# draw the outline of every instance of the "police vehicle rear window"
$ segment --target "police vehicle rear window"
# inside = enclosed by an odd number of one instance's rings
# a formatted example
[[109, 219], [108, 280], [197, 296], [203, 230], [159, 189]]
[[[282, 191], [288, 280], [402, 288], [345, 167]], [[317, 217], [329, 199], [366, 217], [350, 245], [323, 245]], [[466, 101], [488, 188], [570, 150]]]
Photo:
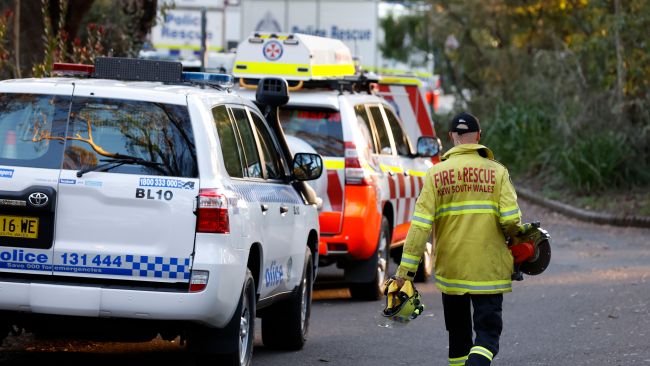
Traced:
[[303, 140], [310, 145], [320, 154], [324, 156], [335, 156], [340, 157], [344, 156], [344, 144], [341, 120], [341, 116], [339, 112], [335, 110], [325, 109], [299, 109], [286, 107], [280, 110], [280, 118], [284, 132], [289, 135], [299, 138]]
[[70, 96], [63, 96], [9, 93], [0, 95], [0, 165], [26, 167], [59, 169], [61, 165], [61, 160], [64, 143], [65, 128], [70, 104]]
[[89, 169], [112, 159], [127, 158], [143, 159], [151, 164], [127, 164], [111, 167], [109, 172], [116, 173], [185, 177], [198, 177], [198, 170], [194, 142], [190, 119], [186, 106], [147, 102], [100, 98], [77, 98], [73, 100], [67, 132], [63, 169]]

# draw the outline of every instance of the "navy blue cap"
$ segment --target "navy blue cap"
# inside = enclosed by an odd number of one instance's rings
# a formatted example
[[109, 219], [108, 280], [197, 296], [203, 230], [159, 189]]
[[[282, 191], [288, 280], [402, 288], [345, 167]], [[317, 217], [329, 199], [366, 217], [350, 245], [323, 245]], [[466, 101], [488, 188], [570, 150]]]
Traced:
[[465, 133], [476, 132], [480, 132], [480, 126], [478, 118], [477, 118], [471, 114], [463, 112], [455, 116], [452, 120], [449, 132], [455, 132], [461, 135]]

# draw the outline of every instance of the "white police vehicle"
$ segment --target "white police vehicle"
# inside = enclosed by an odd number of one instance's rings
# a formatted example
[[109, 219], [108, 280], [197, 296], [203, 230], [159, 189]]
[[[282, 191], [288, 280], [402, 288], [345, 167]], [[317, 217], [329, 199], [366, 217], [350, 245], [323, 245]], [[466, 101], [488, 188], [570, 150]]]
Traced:
[[[171, 341], [179, 336], [203, 360], [220, 359], [224, 364], [247, 365], [251, 363], [256, 315], [262, 317], [263, 342], [270, 347], [299, 350], [306, 340], [310, 313], [312, 284], [318, 261], [318, 214], [301, 181], [319, 178], [323, 160], [317, 154], [288, 155], [284, 136], [262, 116], [256, 105], [215, 84], [232, 82], [229, 76], [182, 72], [180, 63], [102, 58], [93, 66], [56, 64], [55, 71], [93, 73], [93, 77], [67, 77], [0, 81], [0, 271], [0, 329], [4, 338], [10, 330], [23, 328], [36, 333], [72, 334], [93, 339], [144, 341], [160, 336]], [[258, 102], [271, 112], [289, 98], [284, 79], [266, 79], [273, 91], [260, 87]]]

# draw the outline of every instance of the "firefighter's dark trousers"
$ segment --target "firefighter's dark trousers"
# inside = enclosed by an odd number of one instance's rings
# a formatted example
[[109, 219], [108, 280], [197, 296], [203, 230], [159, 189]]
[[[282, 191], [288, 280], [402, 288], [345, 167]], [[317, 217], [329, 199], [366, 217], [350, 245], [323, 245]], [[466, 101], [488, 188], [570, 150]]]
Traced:
[[[445, 323], [449, 338], [449, 365], [454, 366], [489, 366], [494, 356], [499, 352], [499, 340], [502, 329], [502, 306], [503, 294], [479, 295], [450, 295], [442, 294]], [[473, 341], [472, 327], [477, 336]], [[473, 318], [470, 306], [473, 307]]]

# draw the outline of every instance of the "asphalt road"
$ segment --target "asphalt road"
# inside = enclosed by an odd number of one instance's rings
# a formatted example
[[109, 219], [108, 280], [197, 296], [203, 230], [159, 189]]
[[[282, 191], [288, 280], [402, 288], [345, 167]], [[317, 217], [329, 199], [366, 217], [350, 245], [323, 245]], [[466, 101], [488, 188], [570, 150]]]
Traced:
[[[544, 274], [515, 283], [513, 293], [505, 295], [504, 303], [504, 330], [501, 341], [501, 350], [492, 365], [650, 365], [650, 230], [591, 225], [566, 218], [521, 201], [525, 221], [540, 220], [553, 236], [553, 258], [550, 267]], [[258, 334], [254, 356], [254, 365], [278, 366], [283, 365], [447, 365], [447, 337], [443, 322], [440, 293], [431, 283], [418, 285], [427, 306], [423, 316], [406, 326], [385, 328], [380, 315], [382, 302], [359, 302], [350, 300], [348, 290], [337, 285], [321, 285], [315, 296], [309, 341], [302, 351], [286, 353], [265, 349]], [[137, 344], [109, 343], [105, 344], [67, 340], [47, 341], [34, 340], [27, 335], [8, 339], [0, 350], [0, 365], [64, 364], [68, 365], [115, 364], [190, 365], [194, 364], [177, 344], [161, 341]]]

